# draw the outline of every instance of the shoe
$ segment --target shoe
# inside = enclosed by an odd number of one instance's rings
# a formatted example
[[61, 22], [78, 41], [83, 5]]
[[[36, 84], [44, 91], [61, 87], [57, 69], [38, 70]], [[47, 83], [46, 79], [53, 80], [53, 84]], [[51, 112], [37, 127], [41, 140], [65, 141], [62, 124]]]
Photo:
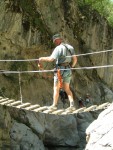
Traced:
[[69, 111], [75, 111], [77, 109], [73, 106], [68, 107], [66, 110]]
[[47, 108], [50, 110], [57, 110], [57, 107], [53, 105], [52, 105]]

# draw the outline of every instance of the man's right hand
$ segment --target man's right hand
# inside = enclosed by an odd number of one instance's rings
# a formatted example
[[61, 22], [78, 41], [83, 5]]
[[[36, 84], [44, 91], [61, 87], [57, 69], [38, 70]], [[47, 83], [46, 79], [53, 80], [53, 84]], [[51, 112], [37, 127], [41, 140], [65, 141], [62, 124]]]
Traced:
[[43, 67], [42, 63], [40, 61], [40, 57], [38, 61], [37, 60], [38, 66], [41, 70]]

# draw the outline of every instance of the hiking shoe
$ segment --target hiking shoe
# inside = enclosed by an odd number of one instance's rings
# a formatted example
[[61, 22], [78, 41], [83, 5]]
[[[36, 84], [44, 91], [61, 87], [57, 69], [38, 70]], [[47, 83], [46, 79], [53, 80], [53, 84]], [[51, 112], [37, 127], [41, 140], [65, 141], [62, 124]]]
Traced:
[[75, 111], [77, 109], [73, 106], [68, 107], [66, 110], [69, 111]]
[[48, 109], [53, 110], [57, 110], [57, 107], [53, 105], [52, 105], [48, 107]]

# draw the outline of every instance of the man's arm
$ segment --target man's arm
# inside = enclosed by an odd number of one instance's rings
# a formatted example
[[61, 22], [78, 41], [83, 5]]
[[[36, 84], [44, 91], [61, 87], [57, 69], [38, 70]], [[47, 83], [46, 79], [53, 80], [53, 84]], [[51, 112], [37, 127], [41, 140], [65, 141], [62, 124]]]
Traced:
[[53, 58], [49, 56], [50, 57], [40, 57], [39, 60], [40, 64], [42, 62], [50, 62], [54, 61], [54, 58]]
[[72, 68], [75, 67], [75, 66], [77, 62], [77, 57], [76, 56], [72, 56], [72, 65], [71, 66]]

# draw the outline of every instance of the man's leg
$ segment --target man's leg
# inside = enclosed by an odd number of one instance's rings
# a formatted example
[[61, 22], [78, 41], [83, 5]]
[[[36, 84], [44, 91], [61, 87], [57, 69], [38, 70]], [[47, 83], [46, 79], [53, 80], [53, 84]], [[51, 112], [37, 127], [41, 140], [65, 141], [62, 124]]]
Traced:
[[58, 102], [59, 94], [59, 82], [55, 82], [54, 84], [54, 88], [53, 101], [53, 106], [56, 106]]
[[54, 90], [53, 95], [53, 103], [49, 108], [49, 109], [54, 110], [58, 109], [57, 108], [57, 106], [59, 95], [59, 83], [55, 82], [54, 83], [53, 92]]
[[68, 96], [70, 103], [70, 107], [74, 106], [73, 94], [72, 93], [70, 89], [69, 83], [64, 82], [63, 85], [63, 87]]

